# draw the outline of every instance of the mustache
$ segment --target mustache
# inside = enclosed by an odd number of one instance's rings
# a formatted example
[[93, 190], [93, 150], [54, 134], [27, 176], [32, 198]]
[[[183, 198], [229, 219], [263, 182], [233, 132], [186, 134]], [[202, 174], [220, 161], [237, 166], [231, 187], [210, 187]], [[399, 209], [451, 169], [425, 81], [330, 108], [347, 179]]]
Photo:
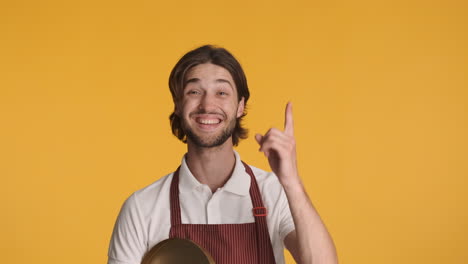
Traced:
[[188, 115], [191, 117], [194, 115], [199, 115], [203, 114], [216, 115], [221, 116], [225, 119], [226, 118], [226, 114], [222, 112], [212, 112], [203, 110], [199, 110], [197, 111], [192, 112]]

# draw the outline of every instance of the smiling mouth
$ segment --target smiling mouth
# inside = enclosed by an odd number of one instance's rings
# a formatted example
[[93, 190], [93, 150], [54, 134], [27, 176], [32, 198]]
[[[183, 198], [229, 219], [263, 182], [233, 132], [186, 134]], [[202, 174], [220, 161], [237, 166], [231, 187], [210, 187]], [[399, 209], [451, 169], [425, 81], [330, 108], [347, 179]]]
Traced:
[[218, 124], [222, 121], [219, 119], [208, 119], [198, 118], [196, 119], [197, 123], [208, 125], [214, 124]]

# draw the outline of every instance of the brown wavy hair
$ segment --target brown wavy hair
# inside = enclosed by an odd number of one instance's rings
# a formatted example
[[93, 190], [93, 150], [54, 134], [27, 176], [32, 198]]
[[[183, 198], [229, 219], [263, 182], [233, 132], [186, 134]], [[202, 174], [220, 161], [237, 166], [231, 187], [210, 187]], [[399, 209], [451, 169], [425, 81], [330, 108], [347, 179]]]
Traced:
[[231, 74], [236, 86], [239, 103], [243, 96], [245, 105], [243, 115], [237, 119], [236, 125], [232, 137], [233, 146], [237, 146], [240, 140], [247, 138], [248, 130], [242, 126], [241, 122], [246, 113], [247, 102], [250, 95], [245, 74], [240, 64], [230, 52], [223, 48], [211, 45], [204, 45], [187, 53], [180, 59], [172, 70], [169, 79], [169, 86], [174, 103], [174, 110], [169, 117], [171, 126], [172, 132], [178, 139], [185, 143], [187, 142], [187, 136], [182, 127], [182, 120], [175, 112], [176, 106], [181, 102], [183, 95], [185, 76], [188, 71], [195, 66], [206, 63], [211, 63], [223, 67]]

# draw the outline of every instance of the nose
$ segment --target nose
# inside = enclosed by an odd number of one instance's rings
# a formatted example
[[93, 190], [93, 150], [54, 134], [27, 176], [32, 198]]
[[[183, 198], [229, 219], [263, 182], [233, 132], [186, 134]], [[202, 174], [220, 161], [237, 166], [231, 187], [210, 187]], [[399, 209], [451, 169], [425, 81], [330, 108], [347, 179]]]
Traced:
[[216, 108], [216, 101], [214, 96], [208, 93], [205, 93], [202, 97], [199, 104], [198, 108], [202, 111], [207, 113], [214, 112], [214, 111]]

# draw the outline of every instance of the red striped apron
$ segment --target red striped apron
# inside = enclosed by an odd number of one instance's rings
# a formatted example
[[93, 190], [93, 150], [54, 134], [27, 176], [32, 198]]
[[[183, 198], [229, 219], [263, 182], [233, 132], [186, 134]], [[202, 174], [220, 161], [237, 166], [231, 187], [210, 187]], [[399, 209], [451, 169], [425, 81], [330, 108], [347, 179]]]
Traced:
[[189, 239], [195, 242], [209, 252], [217, 264], [257, 263], [266, 264], [275, 263], [274, 255], [268, 231], [266, 219], [267, 211], [263, 204], [256, 180], [251, 169], [247, 164], [243, 163], [247, 172], [251, 178], [250, 195], [253, 205], [254, 223], [232, 224], [182, 224], [179, 196], [179, 167], [175, 172], [171, 183], [170, 196], [171, 223], [170, 238], [178, 238]]

